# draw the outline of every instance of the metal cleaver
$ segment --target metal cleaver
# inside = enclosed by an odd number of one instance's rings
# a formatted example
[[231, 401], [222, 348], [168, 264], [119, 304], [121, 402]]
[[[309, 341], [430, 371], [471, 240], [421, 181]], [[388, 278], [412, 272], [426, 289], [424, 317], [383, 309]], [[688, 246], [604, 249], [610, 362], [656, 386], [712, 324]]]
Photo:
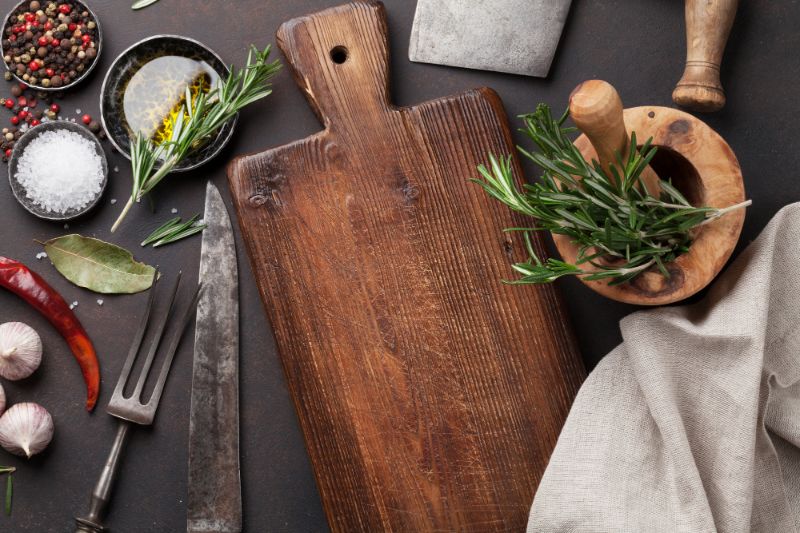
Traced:
[[411, 36], [409, 55], [411, 61], [541, 77], [547, 77], [572, 0], [418, 0]]

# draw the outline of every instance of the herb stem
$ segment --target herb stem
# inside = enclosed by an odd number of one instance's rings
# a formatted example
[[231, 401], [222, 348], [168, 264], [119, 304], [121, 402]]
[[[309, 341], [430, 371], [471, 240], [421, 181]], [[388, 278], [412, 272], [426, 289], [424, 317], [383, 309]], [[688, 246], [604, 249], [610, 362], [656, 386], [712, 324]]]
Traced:
[[111, 229], [111, 233], [114, 233], [118, 228], [127, 215], [133, 205], [134, 201], [134, 197], [132, 195], [127, 201], [122, 211], [119, 216], [116, 220]]
[[740, 209], [745, 208], [752, 205], [752, 200], [746, 200], [746, 201], [723, 208], [718, 209], [713, 213], [705, 220], [698, 225], [698, 227], [705, 225], [713, 221], [730, 212]]

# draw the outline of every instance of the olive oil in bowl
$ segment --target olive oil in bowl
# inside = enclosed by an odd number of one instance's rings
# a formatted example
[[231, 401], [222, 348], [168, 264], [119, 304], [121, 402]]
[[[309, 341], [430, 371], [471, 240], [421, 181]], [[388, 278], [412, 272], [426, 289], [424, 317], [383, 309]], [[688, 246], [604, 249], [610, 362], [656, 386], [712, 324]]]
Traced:
[[155, 58], [141, 66], [129, 80], [122, 94], [123, 116], [130, 136], [140, 132], [157, 144], [170, 140], [174, 125], [179, 115], [185, 111], [187, 97], [193, 100], [201, 93], [209, 93], [220, 81], [220, 77], [208, 63], [187, 57], [167, 55]]
[[[122, 154], [129, 158], [131, 140], [140, 132], [157, 144], [170, 139], [177, 119], [185, 110], [186, 98], [195, 99], [199, 94], [212, 92], [229, 75], [229, 70], [215, 53], [197, 41], [180, 36], [155, 36], [139, 42], [118, 56], [110, 68], [103, 83], [101, 95], [101, 118], [109, 139]], [[230, 139], [236, 122], [235, 118], [224, 125], [216, 135], [193, 149], [175, 170], [180, 171], [192, 169], [214, 157]]]

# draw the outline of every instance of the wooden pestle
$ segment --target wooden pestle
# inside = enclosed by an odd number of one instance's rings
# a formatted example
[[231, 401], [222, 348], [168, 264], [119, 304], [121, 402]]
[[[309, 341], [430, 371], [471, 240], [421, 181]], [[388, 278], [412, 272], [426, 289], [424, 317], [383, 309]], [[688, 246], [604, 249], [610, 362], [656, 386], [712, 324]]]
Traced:
[[685, 11], [687, 42], [687, 52], [685, 70], [672, 95], [673, 101], [680, 106], [699, 112], [714, 112], [725, 106], [726, 98], [720, 79], [720, 66], [724, 50], [735, 16], [738, 0], [686, 0]]
[[[625, 125], [623, 115], [623, 105], [619, 95], [612, 85], [602, 80], [588, 80], [577, 86], [570, 95], [569, 104], [570, 115], [574, 123], [587, 137], [596, 151], [598, 160], [608, 176], [612, 176], [610, 170], [611, 166], [617, 166], [617, 152], [624, 162], [630, 154], [630, 138]], [[648, 166], [642, 173], [641, 179], [651, 194], [657, 197], [661, 189], [659, 178], [653, 169]], [[637, 138], [638, 143], [647, 140]], [[622, 175], [622, 171], [617, 167], [618, 172]]]

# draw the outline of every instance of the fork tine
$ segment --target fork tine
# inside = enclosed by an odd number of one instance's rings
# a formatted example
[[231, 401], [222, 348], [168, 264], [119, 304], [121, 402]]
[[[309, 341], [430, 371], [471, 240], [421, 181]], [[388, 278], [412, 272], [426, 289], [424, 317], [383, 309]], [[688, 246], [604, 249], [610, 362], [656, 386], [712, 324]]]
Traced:
[[148, 302], [136, 333], [127, 358], [125, 362], [116, 386], [113, 395], [122, 397], [124, 390], [126, 384], [135, 360], [139, 351], [149, 323], [149, 319], [154, 303], [157, 283], [159, 275], [158, 268], [156, 268], [153, 277], [153, 282], [149, 291]]
[[158, 326], [155, 335], [151, 341], [151, 345], [137, 382], [136, 387], [131, 397], [133, 399], [141, 400], [141, 394], [150, 371], [152, 364], [161, 342], [163, 334], [175, 307], [175, 303], [181, 280], [182, 272], [178, 272], [172, 291], [168, 311]]
[[154, 411], [157, 407], [176, 352], [187, 327], [195, 315], [203, 284], [199, 283], [196, 289], [190, 304], [186, 310], [169, 346], [159, 377], [147, 406]]

